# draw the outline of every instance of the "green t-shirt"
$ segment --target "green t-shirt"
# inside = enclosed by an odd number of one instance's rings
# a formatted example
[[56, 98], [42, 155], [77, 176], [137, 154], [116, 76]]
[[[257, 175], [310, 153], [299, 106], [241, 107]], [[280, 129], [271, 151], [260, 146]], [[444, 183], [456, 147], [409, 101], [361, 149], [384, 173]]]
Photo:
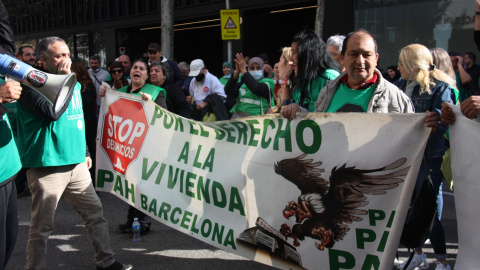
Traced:
[[326, 112], [367, 112], [369, 102], [376, 88], [377, 84], [373, 85], [366, 89], [361, 89], [357, 90], [347, 87], [345, 83], [340, 83], [340, 84], [332, 99], [332, 100]]
[[[266, 98], [258, 96], [249, 90], [246, 84], [242, 84], [239, 90], [239, 94], [237, 98], [237, 102], [235, 106], [229, 111], [232, 113], [238, 111], [247, 113], [252, 116], [255, 116], [265, 114], [268, 109], [270, 108], [268, 100]], [[270, 104], [274, 104], [273, 100], [274, 94], [274, 81], [269, 78], [263, 78], [258, 81], [258, 83], [264, 83], [268, 85], [270, 92], [271, 98]]]
[[[325, 86], [326, 82], [335, 79], [341, 74], [335, 70], [331, 69], [327, 69], [321, 76], [319, 76], [306, 85], [305, 85], [303, 89], [297, 88], [293, 93], [292, 98], [295, 102], [295, 103], [304, 108], [308, 109], [309, 112], [315, 112], [315, 103], [317, 100], [321, 89]], [[306, 91], [307, 95], [303, 101], [303, 104], [300, 104], [302, 91]]]
[[74, 93], [66, 111], [62, 114], [58, 120], [54, 121], [33, 114], [19, 103], [17, 105], [17, 123], [18, 147], [23, 167], [41, 167], [71, 165], [85, 162], [86, 154], [85, 127], [83, 112], [81, 93], [81, 86], [78, 82], [74, 89]]
[[7, 114], [4, 114], [0, 121], [0, 180], [0, 184], [11, 177], [15, 175], [22, 167], [18, 150], [17, 149]]

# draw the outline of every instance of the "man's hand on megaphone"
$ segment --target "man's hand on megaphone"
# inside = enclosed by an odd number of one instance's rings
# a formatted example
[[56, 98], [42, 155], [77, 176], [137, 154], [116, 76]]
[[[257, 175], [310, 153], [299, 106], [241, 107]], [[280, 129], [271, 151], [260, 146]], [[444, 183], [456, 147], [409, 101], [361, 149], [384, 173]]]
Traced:
[[13, 101], [11, 100], [16, 100], [20, 98], [21, 93], [22, 89], [19, 82], [15, 81], [9, 81], [4, 83], [4, 84], [0, 86], [0, 102], [3, 103], [7, 103]]
[[58, 74], [70, 74], [71, 72], [71, 66], [72, 62], [70, 58], [64, 58], [58, 63], [58, 66], [57, 70]]

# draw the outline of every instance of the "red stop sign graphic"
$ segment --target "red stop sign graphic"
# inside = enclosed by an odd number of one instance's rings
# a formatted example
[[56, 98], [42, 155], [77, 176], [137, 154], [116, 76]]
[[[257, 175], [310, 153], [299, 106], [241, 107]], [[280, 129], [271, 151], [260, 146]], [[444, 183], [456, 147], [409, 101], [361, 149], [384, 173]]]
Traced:
[[108, 112], [104, 117], [104, 121], [103, 134], [101, 143], [102, 147], [109, 157], [115, 170], [123, 175], [130, 163], [137, 158], [142, 146], [148, 130], [148, 123], [144, 109], [141, 102], [121, 98], [109, 106]]

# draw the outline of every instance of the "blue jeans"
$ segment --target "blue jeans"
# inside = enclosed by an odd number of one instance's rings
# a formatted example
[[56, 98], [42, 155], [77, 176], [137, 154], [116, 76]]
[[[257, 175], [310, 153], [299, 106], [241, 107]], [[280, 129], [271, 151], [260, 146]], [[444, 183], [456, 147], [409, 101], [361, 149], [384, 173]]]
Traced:
[[437, 198], [436, 203], [437, 201], [437, 214], [440, 221], [442, 217], [443, 205], [443, 194], [442, 189], [443, 183], [441, 183], [439, 187]]
[[[437, 260], [443, 260], [447, 258], [446, 249], [444, 228], [439, 219], [439, 213], [441, 216], [441, 211], [438, 211], [438, 204], [437, 206], [437, 212], [435, 215], [433, 226], [429, 237]], [[432, 170], [431, 179], [436, 195], [440, 194], [439, 193], [443, 178], [443, 175], [440, 169], [443, 161], [442, 157], [437, 158], [427, 158], [427, 162], [428, 170]], [[421, 165], [414, 190], [414, 194], [416, 194], [420, 191], [423, 181], [427, 177], [428, 173], [425, 164], [425, 157]], [[441, 201], [443, 207], [443, 197]], [[437, 201], [439, 200], [437, 195]]]

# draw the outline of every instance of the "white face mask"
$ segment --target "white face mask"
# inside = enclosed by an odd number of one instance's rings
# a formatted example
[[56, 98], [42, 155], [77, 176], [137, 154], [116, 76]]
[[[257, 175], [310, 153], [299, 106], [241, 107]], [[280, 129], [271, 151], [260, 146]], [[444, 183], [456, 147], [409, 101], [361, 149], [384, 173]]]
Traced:
[[263, 75], [263, 70], [256, 70], [254, 71], [249, 71], [249, 72], [255, 80], [259, 80]]

